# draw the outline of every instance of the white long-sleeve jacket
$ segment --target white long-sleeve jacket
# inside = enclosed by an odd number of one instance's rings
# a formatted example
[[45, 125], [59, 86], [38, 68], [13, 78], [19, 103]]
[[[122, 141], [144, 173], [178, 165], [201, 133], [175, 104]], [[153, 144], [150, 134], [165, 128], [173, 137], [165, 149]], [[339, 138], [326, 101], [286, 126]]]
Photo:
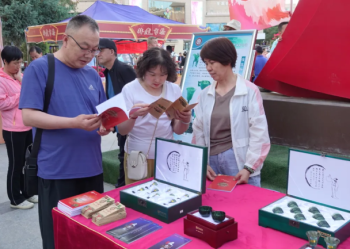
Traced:
[[[231, 131], [233, 148], [239, 170], [243, 169], [245, 165], [254, 169], [255, 171], [251, 176], [259, 175], [265, 159], [270, 149], [270, 141], [268, 132], [268, 128], [261, 95], [257, 86], [238, 75], [235, 92], [230, 101], [230, 109]], [[216, 82], [203, 90], [200, 95], [199, 103], [195, 108], [195, 113], [196, 117], [193, 124], [193, 143], [198, 145], [205, 146], [210, 150], [210, 138], [211, 116], [215, 102], [215, 92]]]

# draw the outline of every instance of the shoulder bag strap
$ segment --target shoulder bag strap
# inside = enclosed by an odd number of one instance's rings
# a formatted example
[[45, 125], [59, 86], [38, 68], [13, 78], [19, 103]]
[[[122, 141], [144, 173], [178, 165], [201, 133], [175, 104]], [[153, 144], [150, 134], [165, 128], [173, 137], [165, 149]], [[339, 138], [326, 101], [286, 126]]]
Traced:
[[[43, 112], [47, 113], [52, 93], [54, 85], [55, 71], [55, 58], [53, 54], [47, 54], [48, 64], [48, 75], [45, 89], [44, 106]], [[38, 154], [41, 142], [42, 132], [43, 134], [43, 129], [39, 128], [37, 128], [34, 140], [33, 146], [30, 157], [35, 159], [37, 161]]]
[[[151, 141], [149, 146], [148, 151], [146, 155], [146, 159], [148, 159], [148, 157], [152, 143], [154, 138], [158, 123], [159, 119], [159, 117], [156, 122], [155, 128], [152, 136]], [[161, 98], [165, 98], [164, 97], [166, 93], [167, 87], [167, 82], [164, 82], [162, 91]], [[128, 146], [129, 134], [126, 141], [126, 143], [128, 154], [130, 154]]]

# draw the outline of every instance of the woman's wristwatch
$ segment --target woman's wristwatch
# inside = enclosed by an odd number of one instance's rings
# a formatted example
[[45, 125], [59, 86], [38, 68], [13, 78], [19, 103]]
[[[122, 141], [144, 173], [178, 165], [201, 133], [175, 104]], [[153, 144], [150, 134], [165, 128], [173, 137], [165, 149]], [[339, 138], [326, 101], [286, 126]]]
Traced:
[[249, 174], [252, 174], [256, 171], [252, 168], [247, 166], [244, 166], [244, 170], [245, 169], [251, 173]]

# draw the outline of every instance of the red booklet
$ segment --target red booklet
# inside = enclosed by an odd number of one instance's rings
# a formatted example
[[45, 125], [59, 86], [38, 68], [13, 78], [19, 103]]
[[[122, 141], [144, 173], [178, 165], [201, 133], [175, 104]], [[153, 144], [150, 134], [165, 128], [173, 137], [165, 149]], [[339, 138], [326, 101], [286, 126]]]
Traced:
[[129, 115], [138, 110], [140, 107], [133, 108], [132, 110], [128, 111], [127, 110], [124, 98], [122, 94], [119, 94], [115, 96], [97, 106], [96, 107], [99, 116], [101, 116], [102, 124], [104, 128], [108, 130], [109, 129], [116, 126], [117, 125], [124, 122], [129, 119]]
[[103, 195], [95, 191], [91, 191], [85, 193], [68, 198], [59, 201], [59, 203], [60, 203], [67, 207], [71, 209], [76, 209], [74, 208], [82, 207], [96, 201], [103, 197]]
[[231, 192], [235, 187], [236, 186], [238, 181], [234, 179], [234, 177], [233, 176], [221, 175], [220, 176], [216, 176], [216, 177], [213, 182], [209, 185], [208, 189], [216, 190], [221, 191]]

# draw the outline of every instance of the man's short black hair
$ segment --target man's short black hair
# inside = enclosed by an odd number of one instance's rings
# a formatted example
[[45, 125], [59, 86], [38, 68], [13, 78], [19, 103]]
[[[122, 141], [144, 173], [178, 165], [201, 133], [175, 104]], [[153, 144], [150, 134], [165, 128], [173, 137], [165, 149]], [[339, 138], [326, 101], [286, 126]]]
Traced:
[[42, 52], [42, 51], [39, 47], [35, 46], [32, 46], [29, 51], [29, 53], [31, 53], [35, 51], [39, 54], [43, 53]]
[[278, 26], [278, 30], [279, 32], [282, 31], [283, 26], [288, 24], [290, 22], [281, 22]]
[[174, 82], [178, 79], [177, 78], [176, 66], [172, 59], [169, 55], [168, 52], [163, 49], [154, 47], [144, 52], [142, 57], [140, 59], [137, 64], [137, 77], [142, 79], [145, 75], [147, 71], [158, 66], [161, 66], [163, 72], [167, 74], [168, 75], [166, 80], [170, 82]]
[[256, 52], [260, 54], [264, 53], [263, 52], [263, 48], [261, 46], [257, 46], [256, 48]]
[[1, 57], [4, 62], [10, 63], [11, 61], [15, 61], [19, 60], [23, 58], [23, 54], [20, 49], [15, 46], [5, 46], [1, 52]]
[[173, 51], [171, 46], [169, 44], [168, 46], [167, 44], [166, 49], [169, 53], [172, 53]]
[[79, 29], [84, 26], [87, 25], [91, 30], [95, 32], [99, 32], [99, 27], [95, 20], [88, 16], [84, 15], [78, 15], [74, 17], [68, 22], [68, 23], [66, 27], [66, 32], [70, 30], [75, 30]]

